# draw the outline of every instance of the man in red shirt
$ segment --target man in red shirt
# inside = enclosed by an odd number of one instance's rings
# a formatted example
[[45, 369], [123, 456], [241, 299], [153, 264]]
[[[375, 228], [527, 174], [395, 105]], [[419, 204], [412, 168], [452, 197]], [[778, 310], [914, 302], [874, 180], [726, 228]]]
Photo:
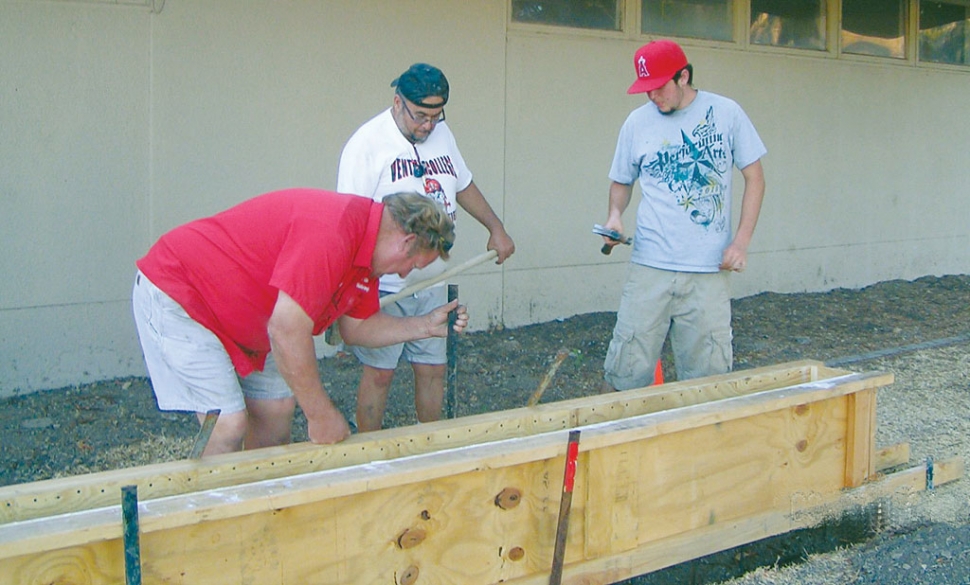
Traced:
[[364, 198], [311, 189], [292, 189], [261, 195], [213, 216], [191, 222], [165, 233], [138, 263], [132, 302], [136, 324], [159, 409], [196, 412], [201, 422], [204, 413], [217, 408], [222, 411], [203, 455], [289, 443], [294, 406], [298, 403], [307, 417], [309, 438], [314, 443], [335, 443], [350, 435], [349, 424], [329, 398], [319, 378], [313, 338], [337, 320], [343, 339], [356, 345], [376, 347], [428, 337], [446, 337], [449, 311], [457, 310], [456, 332], [467, 326], [467, 312], [454, 301], [420, 317], [396, 318], [380, 312], [377, 282], [383, 273], [404, 275], [441, 257], [446, 259], [454, 239], [454, 224], [440, 205], [419, 194], [396, 194], [379, 203]]

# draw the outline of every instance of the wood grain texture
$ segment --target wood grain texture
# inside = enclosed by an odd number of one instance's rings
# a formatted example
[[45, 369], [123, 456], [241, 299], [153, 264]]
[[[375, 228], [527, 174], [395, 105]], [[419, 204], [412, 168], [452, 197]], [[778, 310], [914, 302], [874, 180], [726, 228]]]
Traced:
[[846, 374], [845, 370], [834, 370], [815, 361], [805, 360], [707, 378], [554, 403], [351, 436], [344, 443], [324, 446], [304, 443], [229, 454], [197, 460], [187, 460], [9, 486], [0, 487], [0, 524], [114, 505], [123, 485], [137, 485], [141, 501], [250, 482], [296, 475], [545, 432], [741, 395]]
[[[329, 457], [327, 468], [256, 480], [255, 466], [275, 467], [276, 459], [233, 458], [233, 465], [251, 466], [233, 483], [139, 502], [144, 583], [321, 583], [540, 583], [547, 579], [553, 557], [568, 433], [574, 426], [582, 431], [565, 557], [565, 583], [607, 583], [816, 521], [820, 511], [853, 497], [874, 497], [877, 484], [915, 491], [925, 486], [925, 466], [889, 475], [846, 492], [846, 482], [863, 473], [863, 480], [874, 477], [878, 452], [872, 444], [875, 389], [892, 382], [891, 374], [857, 374], [804, 364], [770, 369], [489, 415], [470, 422], [462, 419], [381, 435], [363, 445], [343, 445], [346, 461], [371, 454], [368, 461], [338, 464]], [[123, 578], [119, 494], [114, 504], [53, 514], [0, 525], [0, 576], [13, 583], [119, 583]], [[962, 460], [935, 464], [936, 484], [963, 476]], [[516, 506], [496, 505], [508, 493], [516, 494]], [[233, 473], [224, 460], [214, 466], [226, 479]]]

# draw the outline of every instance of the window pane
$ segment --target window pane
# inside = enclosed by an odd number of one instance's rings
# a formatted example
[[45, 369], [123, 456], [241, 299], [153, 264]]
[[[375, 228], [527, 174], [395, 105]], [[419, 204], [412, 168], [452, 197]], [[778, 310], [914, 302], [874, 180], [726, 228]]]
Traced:
[[843, 0], [841, 41], [843, 53], [847, 53], [895, 58], [901, 59], [905, 58], [905, 0]]
[[825, 0], [751, 0], [750, 41], [753, 44], [821, 50], [825, 50]]
[[532, 23], [604, 30], [620, 30], [622, 22], [619, 0], [544, 0], [534, 1], [512, 0], [512, 18], [513, 22]]
[[642, 20], [641, 27], [643, 33], [718, 40], [733, 40], [733, 0], [642, 0]]
[[970, 31], [970, 10], [967, 6], [944, 2], [920, 2], [919, 43], [920, 61], [966, 65], [970, 64], [968, 41], [968, 31]]

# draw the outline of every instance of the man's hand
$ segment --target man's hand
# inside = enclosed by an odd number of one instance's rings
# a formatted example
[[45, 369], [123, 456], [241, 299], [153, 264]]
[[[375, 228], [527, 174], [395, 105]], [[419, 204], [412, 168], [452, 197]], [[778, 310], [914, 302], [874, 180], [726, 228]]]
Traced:
[[468, 321], [467, 310], [465, 306], [458, 306], [458, 298], [435, 309], [423, 317], [427, 320], [427, 337], [447, 337], [448, 333], [448, 315], [452, 310], [456, 310], [456, 318], [454, 326], [454, 331], [459, 334], [467, 327]]
[[729, 270], [742, 273], [746, 266], [746, 249], [733, 241], [724, 251], [721, 264], [720, 269], [725, 270]]
[[501, 264], [514, 253], [515, 249], [514, 243], [506, 231], [502, 222], [486, 200], [473, 180], [466, 188], [456, 194], [456, 200], [461, 207], [486, 228], [489, 232], [489, 239], [486, 247], [486, 251], [495, 250], [498, 255], [496, 264]]
[[[617, 215], [615, 218], [611, 216], [608, 220], [606, 224], [602, 224], [606, 229], [613, 230], [619, 234], [623, 234], [623, 224], [621, 219]], [[603, 251], [605, 254], [609, 254], [614, 246], [620, 245], [622, 241], [605, 236], [601, 236], [604, 243]]]
[[316, 444], [332, 444], [345, 440], [351, 434], [349, 425], [342, 413], [331, 404], [331, 407], [322, 411], [319, 415], [311, 417], [307, 417], [309, 440]]
[[500, 226], [500, 229], [492, 230], [486, 247], [487, 251], [495, 250], [498, 254], [496, 264], [501, 264], [510, 256], [515, 252], [515, 244], [504, 228]]

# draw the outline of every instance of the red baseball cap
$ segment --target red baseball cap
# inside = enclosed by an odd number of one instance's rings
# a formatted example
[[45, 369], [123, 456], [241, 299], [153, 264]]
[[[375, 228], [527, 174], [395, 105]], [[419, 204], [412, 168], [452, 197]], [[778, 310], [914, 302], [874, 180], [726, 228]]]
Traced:
[[688, 65], [686, 56], [681, 48], [677, 43], [667, 40], [655, 40], [639, 48], [634, 57], [634, 65], [638, 80], [632, 84], [628, 90], [627, 94], [644, 93], [657, 89], [672, 79], [676, 73]]

